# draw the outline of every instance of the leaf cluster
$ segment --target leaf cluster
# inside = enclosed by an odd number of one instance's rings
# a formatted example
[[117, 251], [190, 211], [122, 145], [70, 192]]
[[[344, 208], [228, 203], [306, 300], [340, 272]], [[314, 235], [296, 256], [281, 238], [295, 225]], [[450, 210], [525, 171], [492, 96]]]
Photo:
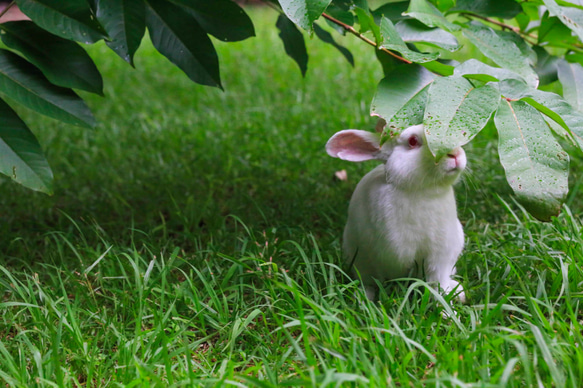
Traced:
[[[353, 65], [355, 60], [349, 50], [339, 44], [324, 23], [341, 34], [351, 34], [374, 47], [385, 74], [371, 104], [371, 114], [384, 120], [383, 141], [413, 124], [424, 123], [429, 146], [437, 159], [453, 148], [468, 143], [484, 128], [493, 126], [498, 130], [500, 160], [506, 172], [507, 180], [519, 199], [536, 218], [547, 220], [558, 213], [568, 191], [569, 156], [564, 150], [580, 150], [583, 145], [582, 81], [583, 77], [583, 6], [562, 0], [537, 0], [520, 2], [512, 0], [419, 0], [388, 2], [372, 9], [366, 0], [264, 0], [279, 13], [276, 23], [286, 53], [298, 64], [303, 75], [308, 70], [308, 57], [303, 30], [335, 48]], [[91, 44], [101, 40], [123, 60], [134, 66], [134, 56], [147, 30], [154, 47], [196, 83], [222, 88], [218, 57], [214, 47], [217, 41], [239, 41], [255, 35], [253, 24], [243, 9], [231, 0], [69, 0], [15, 0], [10, 6], [18, 6], [28, 20], [0, 23], [1, 38], [6, 48], [0, 49], [0, 104], [4, 119], [0, 126], [0, 144], [4, 157], [0, 161], [0, 172], [33, 189], [52, 193], [52, 172], [35, 137], [9, 104], [21, 104], [39, 113], [69, 124], [92, 127], [95, 121], [87, 105], [73, 89], [103, 95], [103, 80], [92, 60], [80, 44]], [[474, 51], [468, 61], [467, 47]], [[549, 90], [562, 89], [562, 96]]]
[[245, 12], [235, 3], [229, 0], [215, 0], [211, 2], [204, 0], [66, 0], [15, 0], [6, 9], [17, 6], [23, 14], [22, 20], [0, 23], [0, 36], [5, 47], [0, 49], [0, 109], [3, 120], [0, 125], [0, 172], [29, 188], [51, 194], [53, 190], [53, 174], [38, 142], [34, 135], [9, 104], [20, 104], [36, 112], [68, 124], [94, 128], [96, 122], [86, 103], [73, 89], [103, 95], [103, 82], [100, 72], [81, 44], [90, 44], [104, 40], [108, 47], [134, 67], [134, 56], [147, 30], [156, 49], [178, 67], [191, 79], [197, 83], [221, 88], [218, 57], [210, 36], [226, 42], [239, 41], [255, 35], [253, 24]]
[[[482, 130], [490, 125], [497, 129], [499, 158], [506, 172], [506, 179], [520, 202], [538, 219], [548, 220], [559, 212], [568, 192], [569, 156], [565, 150], [581, 151], [583, 146], [581, 101], [583, 68], [582, 64], [583, 7], [572, 2], [549, 0], [523, 2], [484, 0], [414, 0], [387, 3], [373, 10], [365, 0], [331, 0], [325, 10], [321, 2], [308, 0], [301, 1], [281, 0], [282, 8], [290, 20], [309, 32], [317, 28], [317, 15], [306, 20], [296, 15], [314, 15], [321, 10], [321, 16], [344, 33], [350, 33], [375, 47], [386, 77], [379, 84], [371, 106], [371, 114], [382, 119], [382, 141], [413, 125], [424, 123], [429, 148], [438, 160], [454, 148], [467, 144]], [[455, 57], [462, 46], [473, 47], [474, 57], [467, 60], [467, 54]], [[563, 96], [547, 90], [558, 89], [551, 83], [560, 84]], [[306, 54], [297, 51], [291, 56], [297, 61]], [[301, 3], [304, 14], [291, 7]], [[288, 40], [296, 39], [289, 34]]]

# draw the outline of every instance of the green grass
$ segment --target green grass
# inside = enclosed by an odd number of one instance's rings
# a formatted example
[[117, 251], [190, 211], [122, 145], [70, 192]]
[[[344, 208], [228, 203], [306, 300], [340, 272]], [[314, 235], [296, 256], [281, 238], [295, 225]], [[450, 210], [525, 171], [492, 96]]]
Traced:
[[[468, 240], [457, 270], [470, 302], [466, 306], [442, 298], [422, 281], [394, 282], [381, 292], [379, 303], [367, 302], [358, 284], [342, 271], [340, 239], [351, 192], [359, 178], [375, 164], [352, 164], [328, 157], [323, 150], [327, 138], [342, 128], [373, 129], [374, 122], [367, 113], [381, 71], [371, 51], [351, 37], [338, 38], [356, 54], [357, 64], [353, 70], [333, 48], [309, 39], [310, 67], [305, 81], [294, 63], [285, 56], [274, 27], [276, 16], [270, 9], [251, 12], [260, 37], [236, 44], [217, 43], [225, 92], [195, 85], [143, 42], [134, 71], [102, 46], [90, 48], [105, 79], [107, 99], [85, 95], [100, 124], [94, 131], [71, 127], [21, 111], [44, 146], [57, 180], [53, 198], [29, 191], [6, 179], [1, 179], [0, 216], [0, 286], [2, 290], [0, 329], [0, 378], [5, 386], [216, 386], [389, 387], [393, 386], [576, 387], [583, 386], [583, 352], [582, 315], [583, 251], [580, 159], [573, 158], [569, 207], [549, 224], [537, 223], [514, 204], [497, 161], [494, 132], [488, 129], [466, 148], [472, 170], [457, 189], [460, 214]], [[348, 182], [333, 181], [334, 170], [347, 169]]]

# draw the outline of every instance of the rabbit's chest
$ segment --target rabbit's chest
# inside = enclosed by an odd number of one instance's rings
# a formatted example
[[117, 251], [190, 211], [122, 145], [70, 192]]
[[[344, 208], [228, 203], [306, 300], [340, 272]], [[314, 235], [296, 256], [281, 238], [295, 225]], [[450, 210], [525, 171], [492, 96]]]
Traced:
[[[451, 222], [457, 222], [457, 218], [450, 220], [452, 212], [451, 205], [440, 198], [439, 202], [425, 199], [413, 198], [403, 198], [401, 202], [394, 203], [386, 213], [384, 221], [388, 232], [387, 239], [397, 257], [402, 261], [420, 261], [431, 254], [433, 250], [440, 250], [448, 240], [447, 232], [450, 228], [447, 224]], [[455, 201], [452, 208], [455, 215]]]

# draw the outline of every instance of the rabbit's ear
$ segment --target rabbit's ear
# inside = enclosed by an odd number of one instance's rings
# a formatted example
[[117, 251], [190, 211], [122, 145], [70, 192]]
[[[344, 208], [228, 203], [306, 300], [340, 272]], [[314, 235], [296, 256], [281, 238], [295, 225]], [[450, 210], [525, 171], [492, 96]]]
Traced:
[[326, 151], [331, 156], [350, 161], [358, 162], [373, 159], [386, 160], [388, 156], [381, 148], [379, 142], [379, 135], [369, 132], [361, 130], [344, 130], [337, 133], [330, 138], [326, 145]]

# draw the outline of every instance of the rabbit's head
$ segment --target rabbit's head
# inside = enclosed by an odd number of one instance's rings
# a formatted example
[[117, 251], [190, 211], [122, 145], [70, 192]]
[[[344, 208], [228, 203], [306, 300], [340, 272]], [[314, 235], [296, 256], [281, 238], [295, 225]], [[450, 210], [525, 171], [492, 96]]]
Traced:
[[347, 130], [341, 131], [332, 136], [326, 145], [326, 149], [329, 155], [351, 161], [361, 161], [373, 159], [384, 161], [387, 174], [387, 182], [403, 190], [422, 190], [434, 188], [451, 186], [456, 182], [466, 165], [466, 158], [464, 150], [460, 147], [455, 148], [437, 162], [431, 153], [426, 143], [425, 133], [422, 125], [416, 125], [406, 129], [398, 136], [389, 140], [380, 147], [378, 135], [370, 132], [358, 130]]

